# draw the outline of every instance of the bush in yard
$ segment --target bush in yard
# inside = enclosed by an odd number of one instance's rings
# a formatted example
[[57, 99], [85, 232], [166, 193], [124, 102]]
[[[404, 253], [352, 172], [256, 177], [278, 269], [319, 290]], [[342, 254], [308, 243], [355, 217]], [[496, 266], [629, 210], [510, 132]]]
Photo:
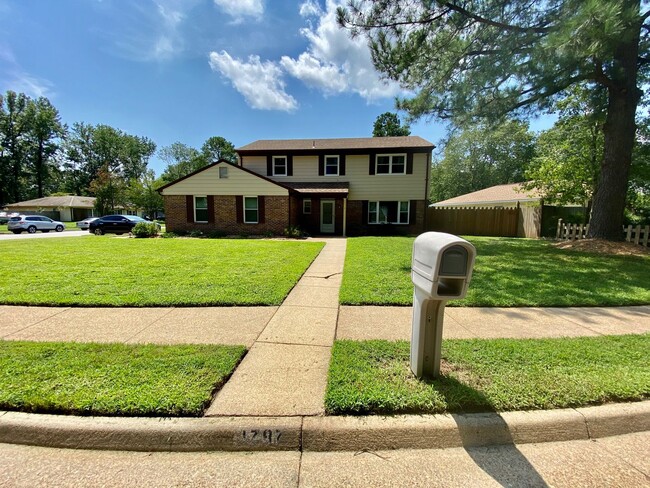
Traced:
[[140, 238], [154, 237], [158, 235], [158, 225], [153, 222], [139, 222], [133, 227], [132, 233], [135, 237]]
[[298, 226], [290, 226], [286, 228], [285, 228], [283, 232], [286, 237], [293, 238], [302, 238], [307, 237], [307, 234], [302, 231]]

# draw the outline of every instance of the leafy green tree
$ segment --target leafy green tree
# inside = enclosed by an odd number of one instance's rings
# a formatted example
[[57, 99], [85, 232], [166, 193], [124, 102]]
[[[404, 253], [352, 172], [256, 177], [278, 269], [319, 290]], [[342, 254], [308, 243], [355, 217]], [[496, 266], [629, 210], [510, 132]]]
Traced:
[[385, 112], [377, 117], [373, 126], [373, 137], [405, 136], [410, 136], [410, 129], [409, 125], [401, 125], [401, 122], [397, 114], [390, 112]]
[[621, 227], [636, 131], [635, 114], [642, 95], [641, 87], [648, 75], [650, 40], [649, 10], [643, 11], [641, 0], [552, 0], [541, 2], [526, 0], [478, 0], [465, 2], [438, 0], [403, 2], [399, 0], [359, 0], [338, 11], [339, 24], [352, 29], [353, 34], [367, 34], [375, 68], [415, 94], [410, 98], [399, 100], [397, 106], [412, 117], [433, 116], [450, 119], [457, 124], [484, 118], [498, 118], [509, 112], [524, 114], [546, 109], [570, 87], [579, 84], [607, 91], [607, 105], [604, 129], [604, 148], [589, 232], [590, 236], [617, 240], [621, 238]]
[[154, 219], [158, 212], [163, 211], [163, 198], [157, 191], [158, 187], [162, 186], [163, 182], [155, 177], [153, 170], [147, 170], [141, 179], [132, 179], [129, 184], [127, 191], [127, 199], [132, 206], [143, 210], [145, 215]]
[[161, 148], [158, 153], [159, 158], [166, 163], [166, 167], [160, 178], [165, 182], [172, 182], [197, 170], [211, 163], [224, 159], [233, 163], [237, 163], [237, 155], [233, 144], [224, 138], [219, 136], [214, 136], [207, 139], [202, 146], [200, 151], [180, 142], [176, 142], [168, 146]]
[[63, 167], [69, 173], [68, 188], [72, 188], [76, 194], [94, 193], [91, 189], [91, 182], [98, 178], [100, 171], [108, 171], [114, 176], [121, 178], [125, 183], [133, 179], [141, 178], [146, 171], [149, 158], [154, 154], [156, 147], [155, 143], [146, 137], [134, 136], [109, 126], [100, 124], [95, 126], [82, 123], [75, 123], [66, 139], [65, 148], [67, 160]]
[[524, 171], [534, 155], [535, 139], [527, 124], [519, 121], [508, 121], [498, 126], [480, 125], [460, 131], [452, 135], [445, 144], [441, 160], [432, 167], [430, 182], [430, 198], [432, 202], [442, 201], [457, 196], [500, 184], [524, 182]]
[[233, 163], [237, 163], [237, 156], [234, 145], [229, 141], [222, 137], [218, 136], [214, 136], [207, 139], [201, 147], [201, 153], [207, 164], [223, 159], [227, 160]]
[[117, 208], [123, 208], [128, 206], [127, 193], [127, 185], [125, 180], [110, 170], [108, 167], [104, 166], [98, 172], [96, 177], [91, 183], [89, 189], [92, 194], [96, 197], [95, 205], [95, 209], [99, 215], [114, 214]]
[[56, 162], [54, 157], [60, 147], [60, 142], [65, 134], [65, 128], [61, 121], [58, 111], [46, 97], [41, 97], [36, 100], [30, 100], [27, 105], [25, 113], [26, 123], [26, 146], [28, 170], [35, 184], [38, 198], [42, 198], [49, 182], [56, 170]]
[[23, 178], [25, 170], [24, 166], [26, 145], [25, 136], [27, 122], [25, 114], [29, 99], [25, 94], [7, 91], [4, 97], [0, 95], [0, 203], [10, 203], [20, 201], [24, 192]]
[[172, 182], [206, 165], [205, 160], [199, 151], [191, 147], [179, 142], [175, 142], [169, 146], [163, 147], [158, 151], [158, 156], [162, 161], [166, 163], [166, 167], [161, 176], [161, 179], [166, 182]]

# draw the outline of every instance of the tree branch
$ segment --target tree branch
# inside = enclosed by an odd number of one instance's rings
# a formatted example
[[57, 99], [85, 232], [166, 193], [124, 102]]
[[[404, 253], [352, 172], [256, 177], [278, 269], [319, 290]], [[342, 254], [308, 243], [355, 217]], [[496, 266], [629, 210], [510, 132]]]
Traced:
[[444, 2], [441, 4], [449, 9], [474, 20], [480, 23], [507, 30], [524, 33], [533, 32], [543, 34], [548, 33], [549, 29], [545, 27], [526, 27], [516, 26], [495, 21], [475, 14], [460, 6], [449, 2]]

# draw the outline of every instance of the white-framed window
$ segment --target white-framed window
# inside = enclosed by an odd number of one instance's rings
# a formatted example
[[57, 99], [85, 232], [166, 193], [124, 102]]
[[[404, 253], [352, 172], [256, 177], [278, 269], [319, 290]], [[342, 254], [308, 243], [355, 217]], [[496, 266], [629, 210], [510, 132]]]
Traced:
[[272, 156], [272, 162], [273, 176], [287, 176], [287, 156]]
[[406, 154], [381, 154], [376, 156], [375, 174], [406, 174]]
[[410, 201], [368, 201], [368, 224], [384, 224], [388, 223], [395, 224], [409, 224], [410, 216]]
[[332, 156], [324, 156], [324, 176], [339, 176], [339, 156], [336, 155]]
[[258, 203], [258, 197], [246, 197], [246, 195], [243, 199], [244, 209], [244, 223], [255, 224], [259, 222]]
[[307, 198], [303, 199], [303, 214], [311, 214], [312, 212], [312, 203], [311, 199]]
[[207, 196], [194, 196], [194, 221], [197, 222], [204, 222], [202, 223], [208, 222], [208, 207]]
[[228, 167], [226, 166], [220, 166], [219, 169], [219, 178], [222, 179], [228, 178]]

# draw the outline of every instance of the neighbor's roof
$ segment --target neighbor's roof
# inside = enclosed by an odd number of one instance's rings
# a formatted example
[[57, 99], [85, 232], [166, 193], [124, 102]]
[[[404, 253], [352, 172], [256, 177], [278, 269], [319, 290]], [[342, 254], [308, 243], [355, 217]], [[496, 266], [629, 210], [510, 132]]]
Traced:
[[301, 193], [336, 193], [347, 194], [349, 191], [349, 182], [326, 182], [302, 183], [284, 182], [285, 185]]
[[497, 204], [507, 202], [517, 202], [536, 201], [541, 199], [541, 195], [535, 190], [523, 190], [521, 183], [498, 185], [435, 203], [432, 206], [436, 207], [441, 206], [466, 206], [476, 204]]
[[258, 140], [235, 150], [239, 152], [256, 151], [276, 151], [280, 150], [295, 151], [304, 151], [366, 149], [423, 148], [433, 149], [435, 146], [430, 142], [418, 136], [404, 136], [400, 137], [377, 137], [355, 138], [320, 139], [300, 139], [278, 140]]
[[69, 196], [52, 196], [8, 204], [6, 208], [13, 208], [22, 207], [26, 208], [37, 207], [63, 207], [86, 208], [93, 208], [95, 203], [95, 197], [77, 196], [67, 195]]

